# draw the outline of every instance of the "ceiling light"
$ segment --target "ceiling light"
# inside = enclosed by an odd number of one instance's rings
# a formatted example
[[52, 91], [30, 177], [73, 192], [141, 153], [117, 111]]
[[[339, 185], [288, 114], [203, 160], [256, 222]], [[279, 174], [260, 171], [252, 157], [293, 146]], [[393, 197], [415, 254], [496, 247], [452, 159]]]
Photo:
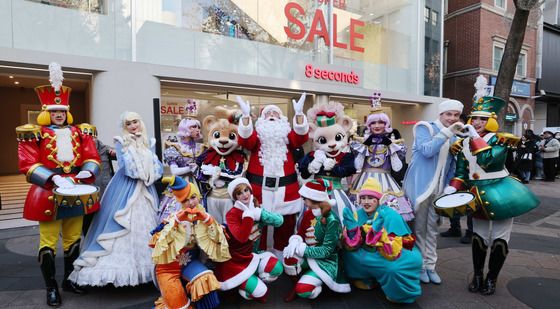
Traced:
[[9, 78], [12, 79], [15, 77], [11, 75], [10, 74]]
[[375, 14], [373, 13], [369, 13], [369, 16], [373, 16]]
[[18, 85], [19, 83], [19, 81], [15, 81], [14, 84]]

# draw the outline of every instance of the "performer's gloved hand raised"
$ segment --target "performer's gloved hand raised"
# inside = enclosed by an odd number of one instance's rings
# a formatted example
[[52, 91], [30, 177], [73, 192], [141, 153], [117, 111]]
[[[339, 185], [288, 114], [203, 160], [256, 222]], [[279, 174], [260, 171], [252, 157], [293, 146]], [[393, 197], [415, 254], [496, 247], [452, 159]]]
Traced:
[[301, 96], [299, 100], [296, 103], [296, 101], [292, 99], [293, 106], [295, 113], [295, 115], [304, 115], [303, 110], [306, 95], [305, 91]]
[[255, 207], [253, 200], [253, 195], [250, 196], [250, 201], [249, 206], [245, 205], [245, 209], [242, 215], [242, 218], [249, 217], [250, 217], [255, 221], [260, 221], [262, 210], [261, 208]]
[[76, 186], [75, 185], [75, 184], [66, 178], [59, 175], [54, 175], [52, 178], [52, 180], [57, 187], [66, 189], [70, 189]]
[[249, 101], [244, 101], [240, 96], [236, 96], [237, 101], [241, 111], [243, 117], [250, 117], [250, 109], [251, 109]]
[[464, 125], [462, 122], [456, 122], [452, 124], [447, 128], [455, 135], [461, 135], [463, 134], [462, 130], [463, 130], [465, 126]]
[[475, 128], [470, 124], [468, 124], [463, 127], [468, 130], [468, 136], [474, 139], [475, 138], [480, 138], [480, 136], [477, 132]]

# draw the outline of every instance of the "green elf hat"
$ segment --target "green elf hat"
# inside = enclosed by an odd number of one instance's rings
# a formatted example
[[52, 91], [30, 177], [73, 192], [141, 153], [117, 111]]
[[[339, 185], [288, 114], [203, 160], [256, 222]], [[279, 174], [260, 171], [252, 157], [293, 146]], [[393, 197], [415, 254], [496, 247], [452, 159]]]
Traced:
[[496, 119], [499, 112], [507, 103], [501, 98], [492, 96], [483, 96], [474, 101], [471, 113], [468, 117], [483, 117], [492, 118]]
[[321, 112], [317, 114], [316, 118], [316, 122], [319, 128], [320, 127], [327, 127], [335, 124], [336, 122], [336, 114], [333, 112]]

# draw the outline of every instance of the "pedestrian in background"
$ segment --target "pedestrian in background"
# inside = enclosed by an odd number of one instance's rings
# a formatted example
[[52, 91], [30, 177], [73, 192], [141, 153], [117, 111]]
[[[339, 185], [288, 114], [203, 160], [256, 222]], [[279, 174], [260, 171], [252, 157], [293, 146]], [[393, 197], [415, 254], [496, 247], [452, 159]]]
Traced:
[[532, 170], [534, 156], [538, 150], [536, 144], [532, 141], [524, 134], [517, 149], [516, 158], [516, 166], [520, 176], [523, 183], [529, 183], [531, 176], [531, 168]]
[[556, 163], [559, 157], [560, 143], [556, 138], [555, 140], [553, 133], [550, 131], [543, 131], [544, 139], [540, 148], [542, 152], [543, 156], [543, 166], [545, 177], [544, 181], [550, 182], [555, 182], [556, 167]]

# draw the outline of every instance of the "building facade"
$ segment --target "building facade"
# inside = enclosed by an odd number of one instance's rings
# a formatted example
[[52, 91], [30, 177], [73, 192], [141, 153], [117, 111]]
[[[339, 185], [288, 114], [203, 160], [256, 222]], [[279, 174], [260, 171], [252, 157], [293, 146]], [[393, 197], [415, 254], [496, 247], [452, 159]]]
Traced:
[[560, 78], [560, 62], [557, 60], [560, 59], [560, 0], [546, 0], [544, 10], [543, 44], [542, 55], [542, 76], [538, 83], [539, 93], [542, 95], [536, 100], [535, 112], [537, 117], [535, 128], [535, 132], [541, 133], [545, 127], [553, 131], [560, 131], [560, 83], [557, 82]]
[[[126, 110], [134, 110], [142, 115], [151, 133], [162, 139], [169, 138], [186, 112], [184, 107], [188, 100], [197, 102], [199, 120], [211, 113], [214, 106], [236, 107], [235, 95], [240, 95], [249, 100], [255, 110], [266, 104], [275, 103], [290, 117], [293, 113], [290, 101], [304, 91], [311, 94], [306, 102], [307, 107], [319, 101], [334, 100], [342, 102], [358, 128], [367, 116], [370, 96], [374, 90], [382, 90], [384, 106], [393, 118], [394, 124], [410, 142], [412, 124], [417, 120], [434, 118], [435, 103], [441, 102], [442, 0], [395, 0], [391, 1], [363, 0], [130, 0], [0, 0], [0, 96], [10, 95], [10, 115], [1, 115], [2, 131], [11, 132], [19, 124], [33, 121], [40, 108], [39, 101], [32, 98], [33, 87], [48, 82], [46, 68], [51, 61], [59, 62], [65, 72], [66, 84], [75, 89], [70, 101], [77, 122], [89, 122], [98, 126], [99, 138], [109, 144], [113, 135], [120, 134], [117, 124], [119, 115]], [[0, 174], [17, 173], [17, 146], [14, 139], [2, 139], [1, 147], [8, 150], [0, 165]]]
[[[444, 49], [445, 65], [443, 77], [443, 96], [458, 99], [466, 105], [465, 113], [469, 112], [472, 105], [472, 98], [475, 92], [474, 84], [478, 75], [482, 74], [487, 78], [491, 87], [495, 84], [515, 8], [512, 0], [467, 0], [463, 1], [446, 1], [444, 28]], [[538, 9], [531, 12], [520, 55], [510, 98], [507, 108], [504, 128], [502, 130], [519, 135], [523, 134], [527, 129], [535, 129], [535, 89], [540, 67], [540, 35], [542, 35], [542, 16]]]

